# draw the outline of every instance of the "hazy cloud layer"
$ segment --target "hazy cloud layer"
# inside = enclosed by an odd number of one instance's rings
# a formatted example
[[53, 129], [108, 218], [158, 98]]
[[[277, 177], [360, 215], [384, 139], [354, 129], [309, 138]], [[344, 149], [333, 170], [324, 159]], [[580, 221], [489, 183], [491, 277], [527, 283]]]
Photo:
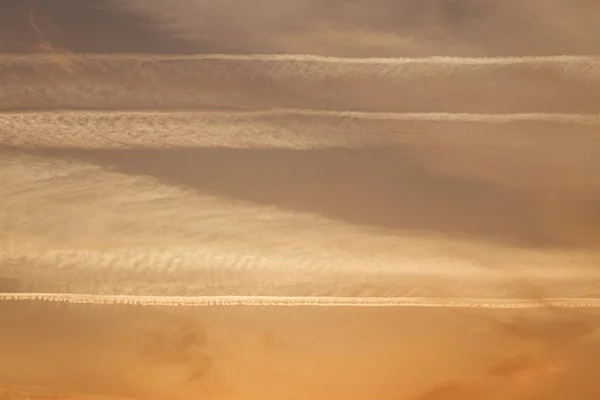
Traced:
[[381, 0], [359, 1], [337, 0], [264, 0], [260, 2], [249, 0], [98, 0], [75, 1], [11, 0], [3, 3], [0, 9], [0, 49], [7, 51], [47, 50], [51, 47], [78, 52], [229, 53], [303, 53], [342, 56], [424, 56], [433, 55], [478, 56], [551, 55], [562, 54], [597, 54], [600, 32], [596, 17], [600, 7], [595, 0], [509, 0], [505, 1], [481, 0]]

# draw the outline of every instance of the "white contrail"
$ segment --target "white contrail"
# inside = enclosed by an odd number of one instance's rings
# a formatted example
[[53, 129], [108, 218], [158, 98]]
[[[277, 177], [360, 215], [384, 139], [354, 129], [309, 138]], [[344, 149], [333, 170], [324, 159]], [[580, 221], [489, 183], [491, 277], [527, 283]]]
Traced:
[[368, 297], [300, 297], [274, 296], [146, 296], [75, 294], [71, 293], [0, 293], [0, 300], [9, 301], [42, 301], [84, 304], [123, 304], [149, 306], [272, 306], [351, 307], [421, 307], [454, 308], [493, 308], [502, 309], [555, 307], [568, 308], [600, 308], [600, 299], [592, 298], [504, 299], [452, 298]]
[[4, 122], [14, 118], [30, 118], [34, 120], [38, 119], [42, 122], [55, 122], [51, 120], [56, 118], [56, 122], [67, 123], [70, 119], [93, 118], [112, 120], [132, 120], [146, 118], [168, 118], [175, 119], [190, 118], [194, 116], [205, 118], [209, 121], [216, 118], [238, 118], [268, 116], [314, 116], [332, 118], [372, 119], [377, 120], [422, 121], [493, 122], [532, 121], [582, 123], [596, 124], [600, 123], [600, 113], [589, 114], [583, 113], [496, 113], [440, 112], [389, 112], [345, 111], [310, 109], [277, 108], [263, 110], [223, 111], [201, 110], [188, 111], [164, 110], [126, 110], [114, 111], [110, 110], [74, 111], [63, 110], [49, 111], [0, 112], [0, 121]]
[[183, 109], [260, 110], [276, 108], [306, 108], [341, 111], [347, 110], [387, 112], [465, 112], [490, 113], [529, 112], [596, 113], [599, 99], [595, 86], [600, 78], [600, 56], [569, 56], [518, 58], [429, 58], [353, 59], [298, 55], [219, 55], [173, 56], [133, 55], [122, 56], [90, 55], [75, 55], [58, 59], [41, 56], [0, 57], [0, 76], [4, 77], [0, 91], [0, 110], [117, 109]]
[[[99, 149], [209, 147], [310, 149], [329, 147], [354, 147], [436, 141], [442, 140], [434, 132], [441, 132], [456, 144], [468, 139], [477, 143], [488, 142], [506, 146], [508, 137], [522, 141], [531, 136], [543, 141], [553, 137], [569, 137], [574, 141], [579, 133], [591, 140], [590, 130], [600, 125], [600, 114], [514, 113], [510, 114], [444, 113], [388, 113], [291, 109], [274, 109], [272, 110], [239, 112], [185, 111], [176, 112], [164, 111], [79, 111], [0, 113], [0, 145], [16, 147], [70, 147]], [[444, 127], [434, 126], [438, 123], [445, 123]]]
[[[59, 57], [63, 59], [77, 61], [114, 60], [156, 61], [167, 60], [228, 60], [251, 61], [290, 61], [353, 64], [446, 64], [479, 65], [547, 63], [600, 62], [600, 55], [569, 55], [535, 56], [496, 57], [459, 57], [441, 56], [419, 57], [397, 57], [391, 58], [373, 57], [369, 58], [337, 57], [306, 54], [208, 54], [186, 55], [152, 54], [121, 54], [117, 56], [109, 54], [69, 54]], [[41, 54], [24, 55], [16, 54], [1, 54], [0, 62], [18, 63], [23, 61], [46, 60], [53, 60], [58, 57]]]

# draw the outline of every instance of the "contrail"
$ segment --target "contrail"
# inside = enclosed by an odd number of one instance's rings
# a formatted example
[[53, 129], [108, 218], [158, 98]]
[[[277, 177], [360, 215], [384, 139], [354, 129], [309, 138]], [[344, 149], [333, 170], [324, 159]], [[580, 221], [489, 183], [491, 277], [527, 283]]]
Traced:
[[600, 57], [590, 56], [569, 57], [493, 58], [451, 58], [355, 59], [297, 55], [226, 55], [170, 56], [134, 55], [121, 56], [91, 55], [67, 55], [59, 59], [37, 56], [0, 57], [0, 76], [5, 76], [0, 93], [0, 110], [102, 110], [131, 109], [196, 110], [201, 109], [224, 110], [261, 110], [279, 108], [382, 112], [532, 113], [597, 113], [600, 100], [596, 86], [600, 76]]
[[105, 295], [61, 293], [0, 293], [0, 300], [9, 301], [43, 301], [82, 304], [121, 304], [147, 306], [190, 306], [194, 307], [211, 306], [246, 306], [339, 307], [422, 307], [453, 308], [485, 308], [508, 309], [539, 308], [555, 307], [564, 308], [600, 308], [600, 299], [590, 298], [579, 299], [575, 298], [529, 299], [493, 299], [457, 298], [363, 297], [299, 297], [275, 296], [151, 296]]
[[[398, 57], [390, 58], [374, 57], [370, 58], [338, 57], [303, 54], [208, 54], [186, 55], [152, 54], [121, 54], [117, 56], [108, 54], [70, 54], [63, 57], [63, 58], [75, 61], [112, 60], [131, 60], [148, 61], [179, 60], [183, 61], [194, 60], [228, 60], [251, 61], [291, 61], [329, 63], [356, 64], [448, 64], [475, 65], [516, 64], [543, 63], [600, 62], [600, 55], [570, 55], [536, 56], [494, 57], [459, 57], [441, 56], [419, 57]], [[49, 56], [42, 54], [21, 55], [17, 54], [1, 54], [0, 62], [18, 63], [23, 61], [48, 60]]]
[[[455, 143], [464, 137], [479, 143], [510, 137], [535, 137], [541, 140], [555, 136], [566, 137], [581, 134], [591, 139], [590, 130], [600, 125], [600, 114], [513, 113], [509, 114], [447, 113], [389, 113], [292, 109], [274, 109], [262, 111], [219, 112], [207, 111], [75, 111], [8, 113], [0, 113], [0, 145], [14, 147], [71, 147], [100, 149], [208, 147], [308, 149], [331, 147], [353, 148], [372, 145], [406, 144], [412, 142], [431, 142], [439, 128], [432, 124], [445, 123], [444, 136], [452, 137]], [[364, 134], [365, 128], [369, 130], [369, 135]]]
[[72, 111], [59, 110], [51, 111], [0, 112], [0, 121], [4, 122], [14, 118], [23, 119], [27, 118], [38, 119], [42, 122], [51, 122], [55, 118], [58, 122], [67, 123], [69, 119], [90, 118], [125, 120], [144, 118], [189, 118], [193, 116], [208, 118], [229, 118], [268, 116], [315, 116], [333, 118], [373, 119], [377, 120], [422, 121], [494, 122], [499, 123], [517, 121], [537, 121], [600, 124], [600, 113], [589, 114], [567, 113], [483, 113], [439, 112], [389, 112], [345, 111], [310, 109], [277, 108], [262, 110], [239, 110], [223, 111], [199, 110], [190, 111], [186, 110], [179, 111], [175, 110], [126, 110], [114, 111], [110, 110]]

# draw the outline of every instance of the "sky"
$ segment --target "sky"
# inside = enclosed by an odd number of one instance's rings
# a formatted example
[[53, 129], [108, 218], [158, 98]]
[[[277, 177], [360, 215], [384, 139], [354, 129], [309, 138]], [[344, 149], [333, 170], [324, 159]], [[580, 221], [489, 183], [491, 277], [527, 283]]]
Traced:
[[[594, 367], [599, 363], [597, 309], [600, 304], [600, 113], [599, 1], [578, 0], [2, 0], [0, 8], [0, 398], [46, 399], [50, 398], [97, 399], [281, 398], [406, 400], [599, 398]], [[297, 297], [328, 298], [328, 307], [199, 307], [198, 297], [238, 295], [251, 302], [259, 296], [284, 296], [292, 304], [303, 305]], [[394, 298], [396, 307], [339, 307], [346, 297], [381, 303], [380, 297]], [[162, 296], [181, 296], [172, 307], [141, 306], [166, 300]]]
[[594, 0], [578, 0], [567, 2], [556, 0], [509, 0], [500, 2], [489, 0], [383, 0], [363, 1], [335, 0], [324, 2], [316, 0], [266, 0], [259, 3], [248, 0], [153, 0], [97, 1], [63, 0], [50, 2], [41, 0], [6, 0], [0, 6], [0, 51], [35, 51], [40, 49], [40, 43], [75, 52], [130, 53], [297, 53], [357, 57], [403, 57], [440, 55], [463, 56], [505, 56], [583, 54], [596, 54], [600, 32], [596, 20], [599, 5]]

